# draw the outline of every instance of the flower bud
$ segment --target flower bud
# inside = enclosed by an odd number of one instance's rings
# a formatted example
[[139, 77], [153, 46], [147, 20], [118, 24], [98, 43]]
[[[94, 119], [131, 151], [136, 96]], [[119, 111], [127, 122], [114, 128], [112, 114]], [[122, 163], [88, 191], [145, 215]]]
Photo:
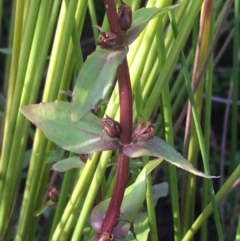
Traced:
[[124, 31], [128, 30], [131, 26], [132, 22], [132, 13], [131, 8], [122, 1], [121, 0], [120, 7], [118, 9], [118, 18], [121, 30]]
[[120, 124], [111, 118], [107, 116], [107, 118], [103, 118], [101, 122], [103, 129], [109, 137], [114, 138], [119, 137], [120, 135], [121, 130], [120, 125]]
[[52, 185], [48, 185], [47, 189], [48, 187], [48, 195], [49, 199], [56, 203], [57, 202], [59, 197], [59, 193], [56, 188], [51, 186]]
[[115, 34], [111, 32], [105, 32], [101, 27], [97, 25], [93, 25], [93, 27], [96, 27], [99, 31], [101, 35], [101, 36], [98, 42], [97, 43], [101, 48], [112, 49], [116, 47], [117, 47], [117, 41], [116, 43], [117, 38], [116, 34]]
[[78, 154], [79, 158], [84, 162], [86, 162], [88, 160], [89, 156], [88, 154]]
[[133, 134], [133, 138], [132, 139], [133, 142], [145, 142], [153, 137], [154, 137], [154, 126], [149, 122], [143, 122], [138, 125]]

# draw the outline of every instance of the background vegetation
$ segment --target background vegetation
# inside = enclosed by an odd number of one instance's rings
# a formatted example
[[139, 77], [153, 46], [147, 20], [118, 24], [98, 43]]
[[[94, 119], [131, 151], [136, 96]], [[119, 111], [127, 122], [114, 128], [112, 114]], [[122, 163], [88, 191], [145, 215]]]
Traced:
[[[159, 199], [155, 213], [151, 211], [153, 205], [147, 206], [149, 240], [240, 240], [239, 211], [240, 207], [239, 182], [240, 171], [239, 158], [239, 40], [239, 21], [240, 5], [239, 0], [215, 0], [184, 0], [177, 9], [152, 20], [137, 40], [129, 48], [127, 55], [134, 98], [134, 125], [141, 120], [140, 114], [155, 124], [155, 134], [164, 139], [182, 153], [198, 169], [221, 177], [212, 181], [211, 193], [215, 195], [219, 205], [213, 217], [211, 205], [207, 205], [211, 197], [207, 181], [165, 163], [161, 164], [147, 180], [148, 194], [152, 192], [152, 185], [164, 181], [169, 182], [169, 195], [163, 199]], [[110, 195], [117, 165], [108, 166], [109, 162], [116, 163], [116, 153], [104, 152], [99, 156], [94, 154], [91, 161], [87, 161], [83, 169], [73, 169], [60, 174], [51, 170], [52, 163], [73, 154], [64, 152], [52, 143], [20, 113], [19, 107], [28, 104], [68, 99], [60, 91], [73, 89], [77, 74], [86, 58], [95, 48], [95, 44], [98, 38], [98, 31], [90, 26], [97, 24], [107, 30], [108, 26], [103, 5], [101, 1], [54, 0], [32, 0], [1, 2], [1, 79], [0, 84], [1, 90], [0, 107], [1, 121], [0, 198], [0, 240], [89, 240], [94, 233], [88, 220], [91, 208]], [[118, 87], [113, 87], [106, 96], [107, 104], [101, 105], [98, 114], [101, 118], [105, 113], [117, 120], [119, 119]], [[177, 3], [169, 0], [143, 2], [136, 0], [126, 2], [134, 11], [142, 6], [162, 8]], [[129, 185], [134, 182], [142, 167], [140, 160], [131, 160], [131, 174], [129, 178]], [[53, 185], [59, 192], [59, 198], [49, 203], [49, 188]], [[186, 105], [191, 97], [191, 88], [195, 91], [195, 107], [191, 108]], [[133, 239], [146, 240], [142, 230], [137, 230]], [[221, 225], [218, 224], [217, 214], [220, 215]], [[143, 164], [147, 163], [148, 159], [143, 158]], [[72, 208], [69, 201], [75, 201]], [[43, 207], [50, 206], [43, 212]]]

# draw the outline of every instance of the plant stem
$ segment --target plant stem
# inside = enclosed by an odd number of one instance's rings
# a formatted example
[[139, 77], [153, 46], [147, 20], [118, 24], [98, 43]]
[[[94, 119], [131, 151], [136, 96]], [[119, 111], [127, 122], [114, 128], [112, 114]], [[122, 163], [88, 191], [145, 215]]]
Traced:
[[108, 19], [111, 32], [115, 33], [117, 37], [117, 41], [116, 39], [117, 44], [121, 45], [123, 43], [123, 39], [122, 34], [118, 20], [117, 14], [116, 7], [113, 0], [104, 0], [104, 5]]
[[119, 87], [120, 109], [120, 119], [121, 131], [120, 140], [122, 144], [127, 144], [131, 142], [132, 130], [132, 113], [133, 115], [132, 106], [132, 93], [130, 79], [128, 65], [126, 58], [125, 57], [122, 64], [118, 67], [117, 72], [118, 81]]
[[[117, 75], [119, 87], [120, 109], [120, 124], [121, 128], [120, 141], [123, 144], [127, 144], [131, 142], [132, 128], [132, 95], [128, 64], [125, 57], [122, 64], [118, 67], [117, 71]], [[119, 150], [117, 171], [116, 176], [116, 181], [110, 203], [103, 222], [101, 230], [101, 233], [106, 232], [112, 233], [112, 231], [116, 223], [116, 221], [120, 213], [120, 207], [123, 199], [124, 193], [128, 178], [129, 170], [129, 158], [123, 152], [121, 147]], [[123, 43], [123, 39], [120, 27], [118, 21], [116, 9], [113, 0], [104, 0], [105, 7], [108, 18], [111, 31], [117, 35], [117, 43], [119, 44]]]

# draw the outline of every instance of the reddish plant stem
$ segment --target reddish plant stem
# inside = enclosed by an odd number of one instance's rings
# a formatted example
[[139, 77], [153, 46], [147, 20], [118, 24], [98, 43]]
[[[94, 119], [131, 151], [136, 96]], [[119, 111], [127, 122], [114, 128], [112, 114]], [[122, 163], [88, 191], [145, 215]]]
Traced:
[[117, 175], [115, 184], [112, 196], [111, 197], [110, 203], [101, 227], [101, 233], [107, 232], [112, 233], [114, 226], [116, 226], [117, 220], [119, 216], [120, 212], [120, 209], [124, 194], [125, 189], [127, 182], [129, 170], [129, 158], [125, 155], [124, 154], [121, 149], [120, 151], [119, 149], [118, 162], [117, 172], [116, 175]]
[[[116, 176], [116, 180], [113, 192], [110, 203], [103, 222], [101, 229], [101, 233], [107, 232], [112, 233], [113, 228], [116, 224], [116, 221], [119, 215], [124, 193], [127, 183], [129, 172], [129, 158], [123, 152], [121, 147], [119, 150], [117, 171]], [[130, 79], [128, 65], [125, 57], [122, 64], [118, 67], [117, 71], [117, 75], [119, 87], [120, 109], [120, 121], [121, 129], [120, 140], [122, 144], [127, 144], [131, 142], [132, 130], [132, 95]], [[113, 0], [104, 0], [105, 7], [108, 18], [111, 31], [117, 35], [118, 40], [117, 42], [121, 44], [123, 41], [122, 35], [118, 21], [116, 9]]]
[[113, 0], [104, 0], [104, 5], [109, 22], [110, 27], [111, 31], [112, 32], [116, 34], [117, 38], [117, 44], [122, 45], [123, 41], [123, 39], [121, 29], [118, 20], [116, 8], [115, 4]]
[[118, 67], [117, 71], [117, 75], [119, 88], [120, 108], [120, 119], [121, 131], [120, 140], [122, 144], [127, 144], [131, 142], [132, 132], [132, 114], [133, 116], [132, 107], [132, 93], [130, 79], [128, 65], [126, 58], [125, 57], [122, 64]]

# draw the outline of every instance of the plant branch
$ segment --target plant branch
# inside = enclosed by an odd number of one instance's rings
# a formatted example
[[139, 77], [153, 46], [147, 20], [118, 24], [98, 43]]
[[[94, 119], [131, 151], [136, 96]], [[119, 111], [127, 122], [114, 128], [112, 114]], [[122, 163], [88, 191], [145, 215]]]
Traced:
[[[122, 64], [118, 66], [117, 73], [118, 83], [119, 87], [120, 109], [120, 124], [121, 128], [120, 141], [123, 144], [127, 144], [131, 142], [132, 130], [132, 95], [128, 64], [125, 57]], [[123, 152], [121, 147], [119, 150], [117, 171], [116, 176], [116, 181], [110, 203], [103, 222], [101, 230], [101, 233], [107, 232], [112, 233], [113, 228], [116, 224], [117, 219], [120, 213], [120, 209], [122, 202], [125, 190], [127, 183], [129, 171], [129, 158]], [[120, 46], [123, 42], [122, 34], [118, 20], [117, 14], [115, 6], [114, 1], [110, 0], [104, 0], [105, 7], [108, 18], [111, 31], [116, 34], [117, 38], [117, 42]]]

